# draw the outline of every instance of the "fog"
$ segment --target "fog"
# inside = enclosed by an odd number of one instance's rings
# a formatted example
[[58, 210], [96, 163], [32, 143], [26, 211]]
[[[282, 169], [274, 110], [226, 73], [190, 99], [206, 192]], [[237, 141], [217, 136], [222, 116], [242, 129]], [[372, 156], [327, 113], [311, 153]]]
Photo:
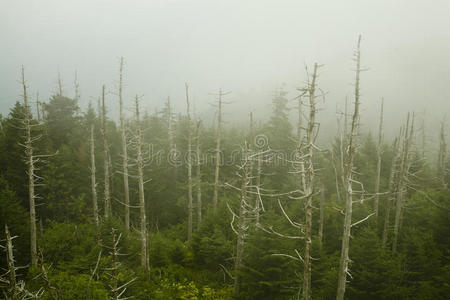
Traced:
[[296, 97], [296, 88], [302, 86], [306, 78], [305, 65], [322, 64], [318, 85], [326, 94], [321, 113], [324, 125], [334, 126], [336, 107], [342, 108], [346, 97], [352, 100], [354, 74], [352, 57], [358, 35], [362, 34], [362, 62], [368, 69], [361, 77], [362, 103], [362, 124], [367, 130], [376, 122], [381, 96], [385, 98], [386, 127], [397, 130], [407, 111], [425, 112], [432, 129], [450, 108], [450, 1], [423, 1], [414, 0], [402, 1], [259, 1], [163, 0], [159, 1], [29, 0], [2, 0], [0, 11], [1, 58], [0, 63], [0, 113], [7, 114], [14, 102], [20, 99], [20, 87], [17, 82], [21, 65], [25, 65], [27, 81], [33, 96], [38, 92], [44, 101], [54, 93], [59, 69], [64, 85], [64, 95], [73, 96], [74, 72], [78, 73], [81, 96], [80, 104], [83, 108], [100, 95], [102, 83], [107, 86], [111, 118], [116, 118], [118, 103], [115, 93], [120, 55], [125, 58], [125, 94], [131, 110], [131, 99], [136, 94], [143, 95], [143, 104], [150, 113], [161, 107], [169, 95], [178, 112], [184, 112], [184, 82], [189, 82], [197, 113], [210, 122], [214, 113], [214, 95], [220, 88], [229, 91], [226, 120], [245, 122], [249, 111], [253, 111], [257, 119], [263, 120], [269, 114], [271, 99], [276, 90], [285, 89], [290, 99]]

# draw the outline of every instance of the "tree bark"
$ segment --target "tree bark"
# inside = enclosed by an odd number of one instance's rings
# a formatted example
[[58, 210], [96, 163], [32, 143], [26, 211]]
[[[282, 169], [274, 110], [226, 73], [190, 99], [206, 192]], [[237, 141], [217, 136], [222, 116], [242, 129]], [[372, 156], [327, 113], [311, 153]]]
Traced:
[[129, 195], [128, 166], [128, 159], [127, 148], [126, 131], [123, 110], [123, 69], [124, 59], [122, 56], [120, 60], [119, 83], [119, 93], [120, 115], [120, 128], [121, 132], [122, 152], [122, 166], [123, 178], [124, 190], [125, 222], [125, 226], [128, 231], [130, 228], [130, 213], [129, 209], [130, 205]]
[[103, 84], [102, 91], [102, 136], [103, 140], [104, 160], [104, 214], [105, 218], [111, 217], [110, 189], [109, 184], [110, 177], [109, 166], [108, 142], [107, 140], [106, 119], [105, 93], [105, 87]]
[[187, 112], [188, 142], [187, 154], [188, 180], [188, 242], [191, 242], [192, 238], [193, 222], [193, 203], [192, 180], [192, 170], [191, 149], [192, 139], [191, 126], [190, 107], [189, 96], [188, 85], [189, 84], [185, 83], [185, 88], [187, 108]]
[[23, 95], [25, 115], [24, 114], [25, 135], [25, 149], [27, 169], [28, 181], [29, 202], [30, 206], [30, 236], [31, 258], [31, 263], [33, 267], [37, 267], [37, 233], [36, 222], [35, 199], [35, 173], [34, 175], [35, 167], [35, 160], [33, 156], [33, 149], [31, 133], [31, 119], [30, 108], [28, 102], [27, 89], [24, 72], [24, 68], [22, 65], [22, 74], [21, 83], [23, 87]]
[[353, 174], [353, 165], [354, 155], [356, 151], [356, 140], [357, 130], [359, 123], [360, 87], [360, 74], [361, 70], [360, 63], [360, 46], [361, 36], [359, 36], [355, 55], [356, 67], [355, 90], [355, 97], [354, 112], [352, 118], [349, 139], [347, 159], [347, 163], [345, 167], [344, 178], [344, 185], [346, 192], [345, 214], [341, 251], [340, 264], [338, 274], [337, 300], [343, 300], [346, 286], [346, 281], [348, 270], [349, 258], [348, 254], [349, 250], [349, 242], [351, 230], [353, 192], [352, 188]]
[[314, 139], [315, 117], [316, 110], [315, 103], [315, 95], [317, 72], [318, 65], [317, 62], [314, 66], [314, 70], [311, 83], [308, 87], [309, 101], [309, 116], [308, 125], [306, 131], [306, 163], [304, 167], [305, 172], [303, 181], [305, 188], [306, 201], [305, 206], [305, 239], [304, 262], [302, 298], [305, 300], [311, 299], [311, 256], [312, 234], [312, 204], [314, 188], [314, 168], [313, 161]]
[[388, 187], [388, 197], [386, 201], [385, 210], [385, 218], [383, 230], [382, 241], [382, 248], [385, 249], [388, 237], [389, 226], [390, 220], [390, 214], [392, 202], [394, 201], [395, 178], [398, 164], [401, 155], [399, 149], [401, 135], [394, 140], [394, 155], [392, 160], [390, 173]]
[[202, 207], [201, 186], [201, 163], [200, 142], [200, 129], [201, 121], [197, 121], [196, 134], [196, 157], [197, 161], [196, 170], [196, 176], [197, 198], [197, 224], [198, 228], [200, 227], [202, 219]]
[[96, 174], [95, 155], [94, 126], [95, 125], [91, 124], [90, 129], [90, 143], [91, 175], [91, 185], [92, 197], [93, 211], [94, 221], [96, 225], [98, 232], [99, 226], [98, 205], [97, 201], [96, 182]]
[[382, 150], [383, 128], [383, 111], [384, 99], [382, 98], [380, 114], [379, 131], [378, 137], [377, 154], [377, 164], [375, 190], [374, 212], [375, 214], [376, 224], [378, 224], [379, 199], [380, 180], [381, 172], [381, 158]]
[[242, 267], [242, 263], [243, 257], [245, 240], [246, 222], [245, 218], [246, 216], [245, 209], [246, 195], [248, 182], [248, 146], [245, 142], [244, 149], [244, 162], [242, 167], [241, 176], [241, 188], [238, 223], [237, 236], [236, 253], [234, 273], [234, 295], [237, 296], [239, 295], [240, 291], [241, 278], [240, 273]]
[[139, 106], [139, 100], [137, 95], [135, 99], [136, 105], [136, 112], [137, 142], [137, 146], [136, 153], [137, 157], [138, 179], [139, 198], [140, 214], [141, 240], [141, 265], [145, 271], [148, 271], [147, 252], [147, 233], [146, 220], [145, 201], [144, 190], [143, 169], [142, 144], [142, 137], [140, 121]]
[[216, 136], [216, 148], [215, 171], [214, 191], [213, 198], [213, 213], [217, 213], [218, 198], [219, 178], [221, 159], [221, 152], [220, 154], [221, 148], [220, 149], [221, 141], [221, 136], [222, 114], [222, 98], [223, 94], [221, 88], [219, 91], [218, 108], [218, 110]]

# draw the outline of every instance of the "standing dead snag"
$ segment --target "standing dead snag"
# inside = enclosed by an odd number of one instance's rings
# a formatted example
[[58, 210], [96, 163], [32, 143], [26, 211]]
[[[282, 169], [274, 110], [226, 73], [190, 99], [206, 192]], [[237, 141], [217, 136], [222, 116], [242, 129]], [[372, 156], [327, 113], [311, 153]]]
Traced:
[[200, 128], [201, 122], [200, 119], [197, 123], [196, 130], [196, 175], [197, 197], [197, 225], [199, 228], [202, 220], [202, 209], [201, 188], [201, 163], [200, 142]]
[[188, 85], [189, 84], [185, 83], [185, 88], [187, 108], [187, 113], [188, 141], [187, 156], [188, 178], [188, 241], [190, 242], [192, 239], [193, 217], [193, 206], [192, 183], [192, 170], [191, 149], [192, 139], [191, 126], [190, 107], [189, 96]]
[[96, 174], [95, 155], [94, 126], [92, 123], [90, 126], [90, 154], [91, 164], [90, 168], [91, 172], [91, 187], [92, 197], [93, 211], [94, 221], [96, 225], [98, 232], [99, 224], [98, 207], [97, 198], [96, 185], [97, 187], [96, 178]]
[[394, 152], [393, 158], [392, 160], [390, 173], [388, 187], [388, 198], [386, 199], [385, 210], [385, 218], [383, 230], [382, 241], [382, 248], [385, 249], [387, 241], [390, 219], [390, 214], [391, 206], [394, 200], [395, 196], [394, 197], [395, 191], [395, 178], [400, 157], [401, 153], [400, 154], [399, 148], [401, 136], [401, 131], [400, 134], [394, 141], [394, 146], [393, 144]]
[[144, 191], [143, 168], [144, 164], [142, 154], [142, 137], [140, 120], [139, 107], [139, 99], [137, 94], [135, 98], [136, 110], [136, 148], [138, 176], [139, 201], [140, 211], [140, 218], [141, 240], [141, 265], [145, 271], [148, 271], [147, 250], [147, 232], [146, 221], [145, 200]]
[[447, 168], [446, 164], [447, 156], [447, 152], [446, 154], [447, 147], [445, 139], [445, 134], [444, 121], [442, 121], [440, 130], [439, 139], [440, 142], [439, 147], [437, 173], [438, 179], [440, 179], [442, 186], [442, 187], [446, 188], [447, 186], [446, 178], [447, 174]]
[[6, 246], [0, 246], [0, 248], [4, 248], [6, 253], [7, 270], [6, 274], [0, 275], [0, 284], [4, 284], [7, 285], [7, 290], [5, 294], [4, 292], [5, 299], [9, 300], [30, 299], [36, 299], [40, 297], [43, 292], [42, 288], [36, 292], [32, 293], [25, 289], [25, 282], [21, 280], [19, 282], [17, 279], [17, 270], [24, 267], [15, 267], [15, 261], [13, 251], [13, 245], [12, 240], [16, 237], [11, 237], [9, 230], [5, 223]]
[[110, 178], [109, 167], [109, 156], [107, 136], [106, 123], [106, 117], [105, 94], [105, 87], [103, 84], [102, 91], [102, 106], [101, 104], [102, 112], [102, 119], [101, 117], [102, 125], [102, 132], [101, 130], [103, 140], [104, 160], [104, 215], [107, 219], [111, 214], [110, 190], [109, 183]]
[[32, 129], [30, 108], [28, 102], [27, 88], [25, 78], [24, 68], [22, 65], [21, 82], [23, 89], [23, 93], [24, 109], [25, 113], [24, 117], [22, 121], [24, 126], [25, 132], [25, 142], [23, 145], [25, 149], [26, 160], [27, 168], [28, 182], [28, 186], [30, 210], [30, 235], [31, 257], [31, 263], [33, 267], [37, 267], [37, 249], [36, 222], [35, 199], [36, 198], [35, 191], [35, 164], [39, 159], [33, 153], [33, 141], [39, 140], [39, 137], [32, 137], [31, 134], [31, 127]]
[[215, 172], [214, 189], [213, 200], [213, 213], [217, 212], [218, 199], [219, 179], [220, 168], [221, 160], [221, 137], [222, 117], [222, 113], [223, 97], [229, 93], [224, 93], [220, 88], [218, 95], [218, 111], [217, 116], [216, 139], [216, 145]]
[[124, 122], [123, 105], [123, 69], [124, 59], [122, 56], [120, 59], [119, 86], [119, 98], [120, 120], [120, 125], [122, 148], [122, 170], [123, 174], [124, 194], [125, 218], [125, 226], [128, 231], [130, 227], [130, 214], [129, 209], [130, 205], [129, 196], [128, 168], [127, 140], [126, 139], [126, 130]]
[[319, 217], [319, 224], [318, 235], [319, 245], [322, 249], [323, 239], [323, 229], [324, 223], [325, 203], [325, 186], [322, 182], [320, 189], [320, 198]]
[[306, 132], [304, 149], [303, 151], [301, 143], [299, 146], [299, 150], [302, 155], [304, 152], [305, 159], [299, 159], [305, 162], [301, 164], [302, 172], [304, 169], [304, 174], [302, 174], [302, 184], [304, 187], [304, 194], [306, 198], [305, 209], [305, 241], [304, 264], [303, 280], [302, 297], [304, 300], [311, 299], [311, 255], [312, 233], [312, 204], [314, 189], [314, 172], [313, 157], [315, 137], [316, 136], [315, 132], [316, 124], [315, 120], [316, 108], [315, 104], [316, 94], [315, 96], [317, 73], [318, 66], [316, 62], [315, 64], [311, 83], [306, 87], [309, 100], [309, 117]]
[[106, 269], [111, 272], [107, 273], [113, 282], [109, 285], [111, 293], [111, 299], [116, 300], [129, 299], [129, 297], [122, 298], [122, 296], [125, 292], [128, 285], [132, 283], [136, 278], [133, 279], [119, 286], [119, 281], [121, 276], [119, 272], [121, 267], [121, 264], [119, 260], [119, 256], [122, 255], [118, 246], [121, 238], [121, 232], [117, 237], [116, 234], [117, 230], [113, 228], [111, 233], [112, 235], [112, 246], [110, 247], [104, 246], [109, 249], [112, 260], [112, 264], [111, 268]]
[[[243, 159], [243, 163], [241, 167], [241, 176], [240, 201], [239, 205], [238, 228], [234, 231], [237, 235], [236, 254], [235, 260], [234, 275], [234, 295], [237, 296], [240, 291], [240, 273], [242, 265], [243, 256], [245, 239], [245, 233], [247, 229], [246, 219], [245, 221], [246, 215], [247, 205], [246, 200], [248, 181], [248, 169], [249, 165], [248, 160], [248, 146], [245, 142], [244, 148]], [[233, 221], [235, 217], [233, 212]]]
[[381, 173], [381, 160], [382, 150], [383, 128], [383, 111], [384, 99], [382, 98], [380, 114], [379, 131], [378, 137], [377, 154], [377, 165], [375, 189], [374, 214], [375, 213], [376, 222], [378, 222], [378, 218], [379, 198], [380, 181]]
[[355, 96], [354, 111], [351, 122], [347, 152], [346, 162], [343, 175], [343, 181], [345, 192], [345, 214], [343, 230], [340, 264], [338, 273], [338, 277], [337, 300], [343, 300], [344, 297], [347, 279], [347, 274], [349, 274], [349, 245], [352, 223], [352, 214], [353, 194], [352, 183], [356, 181], [353, 178], [353, 168], [354, 158], [357, 146], [356, 138], [359, 124], [360, 89], [360, 74], [361, 70], [360, 61], [360, 48], [361, 36], [358, 37], [357, 49], [355, 53], [356, 70], [354, 98]]
[[410, 147], [411, 147], [414, 129], [414, 114], [410, 123], [410, 115], [408, 114], [404, 137], [401, 160], [397, 186], [397, 197], [395, 210], [394, 233], [394, 237], [392, 249], [395, 253], [397, 247], [399, 231], [403, 209], [404, 204], [404, 200], [407, 189], [408, 176], [410, 165]]

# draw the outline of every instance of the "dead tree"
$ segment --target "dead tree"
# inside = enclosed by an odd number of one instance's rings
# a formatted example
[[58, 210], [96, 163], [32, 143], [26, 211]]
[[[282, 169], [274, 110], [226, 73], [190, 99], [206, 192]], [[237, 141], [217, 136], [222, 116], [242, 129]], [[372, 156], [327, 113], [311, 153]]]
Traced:
[[39, 92], [37, 92], [36, 95], [36, 105], [37, 119], [40, 124], [41, 121], [40, 106], [39, 96]]
[[167, 99], [166, 107], [167, 105], [167, 119], [168, 133], [169, 151], [174, 151], [175, 149], [174, 137], [173, 128], [173, 115], [171, 103], [170, 98], [169, 96]]
[[79, 87], [78, 76], [77, 71], [75, 71], [74, 80], [74, 91], [75, 91], [74, 95], [74, 99], [78, 105], [78, 102], [80, 98]]
[[119, 84], [119, 94], [120, 120], [121, 139], [122, 145], [122, 170], [123, 174], [124, 194], [125, 219], [125, 226], [128, 231], [130, 227], [130, 210], [129, 212], [130, 204], [129, 196], [128, 167], [128, 163], [127, 144], [125, 123], [123, 109], [123, 69], [124, 59], [122, 56], [120, 59]]
[[351, 231], [351, 227], [356, 225], [368, 219], [371, 215], [367, 216], [366, 218], [352, 224], [352, 217], [353, 199], [354, 191], [352, 187], [353, 183], [359, 183], [353, 178], [354, 168], [354, 161], [357, 145], [357, 137], [359, 124], [360, 88], [360, 75], [361, 71], [360, 58], [361, 54], [360, 49], [361, 36], [359, 36], [356, 50], [354, 55], [354, 59], [356, 63], [355, 78], [354, 103], [354, 111], [352, 116], [350, 130], [348, 138], [348, 143], [343, 175], [343, 182], [345, 193], [345, 213], [343, 229], [340, 263], [338, 273], [337, 300], [343, 300], [347, 281], [347, 276], [349, 274], [349, 246]]
[[319, 216], [319, 223], [318, 234], [319, 246], [322, 247], [323, 241], [323, 231], [324, 223], [325, 203], [325, 186], [322, 182], [321, 184], [320, 193], [320, 197]]
[[385, 249], [388, 237], [389, 226], [390, 220], [390, 216], [391, 206], [395, 198], [395, 190], [396, 186], [395, 181], [399, 162], [401, 155], [400, 149], [399, 149], [401, 137], [401, 131], [400, 134], [394, 141], [393, 147], [394, 151], [391, 166], [388, 185], [388, 196], [386, 200], [385, 209], [385, 218], [382, 237], [382, 248]]
[[102, 91], [102, 106], [101, 104], [102, 111], [102, 115], [101, 119], [102, 123], [102, 130], [101, 130], [103, 141], [104, 166], [104, 214], [105, 218], [110, 217], [112, 212], [111, 210], [110, 191], [109, 182], [110, 178], [109, 165], [109, 150], [107, 138], [106, 117], [105, 94], [105, 87], [103, 84]]
[[411, 147], [414, 129], [414, 114], [411, 121], [409, 114], [408, 114], [403, 143], [402, 153], [399, 172], [397, 187], [397, 194], [395, 211], [394, 230], [394, 236], [392, 248], [393, 252], [396, 252], [397, 248], [399, 231], [401, 222], [402, 213], [404, 205], [405, 197], [407, 190], [409, 168], [411, 163], [411, 157], [410, 149]]
[[28, 187], [30, 211], [30, 235], [31, 257], [31, 263], [33, 267], [37, 267], [37, 251], [36, 220], [35, 199], [38, 197], [35, 193], [35, 186], [37, 177], [35, 173], [36, 165], [40, 158], [33, 153], [33, 142], [39, 140], [40, 136], [31, 137], [32, 123], [30, 109], [28, 102], [27, 87], [25, 79], [24, 67], [22, 65], [22, 70], [21, 83], [23, 87], [24, 117], [22, 121], [25, 131], [25, 142], [23, 145], [25, 150], [28, 180]]
[[376, 222], [378, 222], [379, 199], [380, 182], [381, 172], [381, 160], [382, 152], [383, 130], [383, 111], [384, 99], [382, 98], [380, 114], [379, 129], [378, 137], [377, 154], [377, 168], [376, 172], [375, 193], [374, 210]]
[[7, 268], [6, 273], [0, 276], [0, 284], [3, 284], [7, 286], [6, 291], [4, 294], [5, 299], [9, 300], [13, 300], [38, 299], [43, 293], [42, 288], [37, 291], [33, 293], [28, 291], [25, 287], [25, 282], [21, 280], [17, 280], [17, 270], [20, 268], [15, 266], [15, 261], [13, 253], [14, 249], [12, 241], [16, 236], [12, 237], [6, 224], [5, 225], [6, 245], [0, 247], [5, 249], [6, 255]]
[[45, 285], [45, 289], [49, 294], [50, 298], [53, 300], [58, 300], [57, 291], [55, 287], [51, 284], [48, 274], [48, 272], [44, 264], [44, 261], [42, 251], [40, 251], [39, 261], [41, 269], [41, 275]]
[[188, 179], [188, 240], [190, 243], [192, 239], [193, 221], [193, 205], [192, 182], [192, 168], [191, 151], [192, 137], [191, 126], [190, 107], [189, 96], [188, 85], [189, 84], [185, 83], [185, 89], [187, 108], [186, 106], [187, 112], [187, 124], [188, 136], [187, 157]]
[[213, 213], [217, 212], [218, 201], [219, 179], [220, 172], [221, 156], [221, 139], [222, 117], [222, 113], [223, 97], [228, 94], [223, 92], [220, 88], [218, 95], [218, 109], [217, 116], [216, 139], [216, 146], [215, 153], [216, 151], [215, 164], [215, 172], [214, 183], [213, 206]]
[[196, 130], [196, 176], [197, 198], [197, 226], [200, 227], [202, 219], [202, 207], [201, 186], [201, 164], [200, 135], [200, 131], [201, 121], [199, 120], [197, 121]]
[[140, 211], [140, 219], [141, 241], [141, 265], [145, 271], [148, 271], [147, 246], [147, 235], [145, 203], [144, 186], [143, 171], [144, 163], [142, 153], [142, 136], [140, 120], [139, 103], [139, 99], [137, 94], [135, 98], [136, 110], [136, 158], [138, 174], [139, 203]]
[[110, 247], [105, 246], [109, 251], [112, 261], [112, 266], [109, 268], [107, 268], [107, 273], [111, 279], [111, 284], [109, 285], [111, 293], [110, 299], [115, 300], [122, 300], [131, 298], [129, 297], [121, 297], [126, 292], [127, 286], [137, 279], [135, 278], [123, 284], [119, 285], [121, 275], [119, 274], [121, 266], [121, 264], [118, 258], [122, 255], [118, 246], [121, 238], [121, 232], [117, 237], [116, 234], [117, 230], [113, 228], [111, 233], [112, 237], [112, 246]]
[[302, 179], [302, 184], [304, 187], [304, 197], [306, 198], [305, 209], [305, 240], [304, 263], [302, 297], [304, 300], [311, 299], [311, 256], [312, 234], [312, 205], [314, 190], [314, 170], [313, 155], [315, 147], [314, 143], [316, 135], [316, 129], [317, 125], [315, 120], [316, 110], [316, 82], [318, 65], [315, 63], [311, 83], [308, 83], [307, 90], [309, 101], [309, 116], [305, 139], [304, 150], [301, 145], [299, 150], [302, 156], [299, 161], [304, 161], [301, 166], [303, 170]]
[[96, 174], [95, 153], [95, 149], [94, 128], [94, 124], [91, 124], [90, 129], [90, 156], [91, 164], [90, 168], [91, 172], [91, 189], [92, 195], [93, 213], [94, 221], [98, 232], [99, 226], [98, 205], [97, 200], [97, 196], [96, 185], [97, 187], [96, 178]]
[[[237, 296], [240, 291], [240, 273], [242, 266], [245, 238], [245, 233], [247, 229], [246, 217], [246, 210], [248, 210], [246, 201], [248, 181], [248, 170], [249, 166], [248, 155], [248, 146], [245, 142], [244, 148], [243, 159], [243, 163], [240, 167], [241, 171], [241, 178], [240, 197], [239, 208], [238, 223], [237, 230], [233, 227], [232, 227], [235, 232], [237, 236], [236, 249], [235, 263], [234, 270], [234, 295]], [[236, 216], [233, 212], [233, 217], [232, 226]]]
[[445, 137], [445, 132], [444, 121], [442, 121], [441, 124], [440, 132], [439, 137], [439, 147], [437, 172], [438, 178], [440, 181], [443, 187], [446, 188], [447, 186], [446, 180], [447, 170], [446, 162], [447, 158], [447, 152], [446, 154], [447, 147]]
[[58, 70], [58, 77], [57, 81], [58, 87], [57, 95], [59, 96], [63, 96], [63, 84], [61, 76], [59, 69]]

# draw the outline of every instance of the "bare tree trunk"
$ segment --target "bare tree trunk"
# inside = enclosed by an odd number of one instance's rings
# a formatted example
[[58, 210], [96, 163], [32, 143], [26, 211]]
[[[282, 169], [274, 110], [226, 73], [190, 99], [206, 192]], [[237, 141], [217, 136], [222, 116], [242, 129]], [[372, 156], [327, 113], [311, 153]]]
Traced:
[[401, 132], [399, 137], [395, 139], [394, 144], [394, 155], [392, 160], [390, 173], [388, 187], [388, 197], [386, 202], [385, 211], [385, 218], [382, 239], [382, 248], [384, 249], [386, 246], [388, 235], [390, 219], [390, 214], [392, 202], [394, 201], [395, 177], [397, 169], [397, 165], [401, 155], [399, 148], [401, 136]]
[[242, 167], [241, 176], [241, 188], [238, 223], [237, 236], [236, 253], [234, 273], [234, 295], [237, 296], [239, 295], [240, 291], [241, 278], [240, 273], [242, 267], [242, 263], [244, 248], [245, 241], [246, 221], [245, 219], [246, 215], [246, 210], [245, 206], [246, 202], [246, 195], [248, 182], [248, 146], [245, 142], [244, 149], [244, 162]]
[[122, 144], [122, 167], [123, 175], [124, 193], [125, 215], [125, 226], [128, 231], [130, 228], [130, 211], [129, 213], [130, 201], [129, 199], [128, 164], [127, 143], [126, 138], [126, 130], [124, 122], [123, 105], [123, 66], [124, 60], [122, 56], [120, 60], [119, 91], [120, 117], [121, 140]]
[[401, 220], [405, 194], [406, 192], [406, 185], [410, 162], [410, 151], [409, 153], [414, 127], [414, 115], [413, 115], [410, 128], [409, 125], [409, 113], [408, 115], [403, 146], [401, 166], [400, 167], [400, 172], [398, 180], [398, 189], [396, 205], [395, 213], [394, 230], [394, 237], [392, 249], [396, 253], [398, 242], [398, 238]]
[[320, 190], [320, 198], [319, 217], [319, 225], [318, 234], [319, 244], [322, 249], [323, 239], [323, 232], [324, 220], [325, 200], [325, 186], [322, 182]]
[[445, 139], [445, 132], [444, 121], [442, 121], [440, 130], [439, 139], [440, 141], [438, 159], [438, 169], [437, 167], [438, 173], [438, 177], [440, 180], [443, 187], [445, 188], [447, 187], [446, 178], [447, 173], [446, 160], [447, 160], [446, 155], [447, 157], [446, 149], [447, 147]]
[[170, 99], [170, 97], [168, 97], [167, 101], [168, 119], [167, 118], [168, 126], [168, 135], [169, 147], [169, 151], [173, 151], [175, 149], [173, 133], [172, 115], [173, 114]]
[[97, 198], [96, 185], [97, 187], [96, 180], [96, 174], [95, 155], [94, 126], [95, 125], [91, 124], [90, 129], [90, 145], [91, 167], [91, 187], [92, 195], [93, 211], [94, 221], [98, 231], [99, 224], [98, 207]]
[[201, 187], [201, 163], [200, 142], [200, 127], [201, 123], [200, 119], [197, 123], [196, 130], [196, 157], [197, 161], [196, 170], [196, 175], [197, 197], [197, 225], [199, 229], [202, 219], [202, 208]]
[[192, 139], [191, 126], [190, 107], [189, 96], [188, 85], [189, 84], [185, 83], [185, 90], [186, 96], [187, 110], [188, 144], [187, 154], [188, 154], [187, 158], [188, 176], [188, 240], [190, 243], [192, 239], [193, 221], [193, 203], [192, 180], [192, 170], [191, 149]]
[[9, 280], [9, 286], [10, 292], [12, 296], [12, 299], [18, 299], [18, 296], [16, 290], [16, 268], [14, 264], [13, 247], [10, 233], [8, 228], [6, 224], [5, 223], [6, 244], [6, 254], [8, 270]]
[[39, 105], [40, 107], [39, 96], [39, 92], [37, 92], [36, 95], [36, 105], [37, 117], [39, 124], [41, 121], [40, 113], [40, 109]]
[[106, 118], [105, 95], [105, 87], [103, 84], [102, 91], [102, 135], [103, 139], [104, 157], [104, 215], [107, 219], [111, 214], [110, 191], [109, 182], [110, 178], [109, 165], [109, 160], [107, 136], [106, 123]]
[[61, 75], [59, 69], [58, 72], [58, 96], [62, 96], [63, 94], [63, 87]]
[[384, 99], [382, 98], [380, 114], [379, 131], [378, 139], [377, 152], [377, 168], [375, 188], [375, 192], [374, 211], [376, 220], [376, 224], [378, 224], [379, 199], [380, 180], [381, 174], [381, 160], [382, 150], [383, 128], [383, 111]]
[[78, 106], [78, 102], [80, 97], [79, 91], [79, 87], [77, 71], [75, 71], [74, 82], [74, 88], [75, 90], [74, 99], [76, 102]]
[[223, 94], [221, 89], [219, 90], [218, 107], [217, 123], [216, 136], [216, 148], [215, 171], [214, 191], [213, 198], [213, 213], [217, 213], [218, 198], [219, 178], [221, 159], [221, 152], [220, 154], [221, 148], [220, 149], [221, 141], [221, 136], [222, 114], [222, 98]]
[[355, 90], [355, 98], [354, 111], [351, 124], [349, 139], [347, 159], [347, 163], [345, 167], [344, 182], [346, 193], [345, 215], [342, 242], [340, 262], [338, 277], [337, 300], [343, 300], [346, 286], [346, 280], [348, 272], [349, 256], [348, 257], [350, 233], [351, 231], [353, 192], [352, 188], [353, 176], [353, 165], [354, 155], [356, 151], [356, 137], [359, 120], [360, 90], [360, 74], [361, 70], [360, 63], [360, 47], [361, 35], [358, 39], [357, 49], [355, 55], [356, 67]]
[[31, 119], [30, 108], [28, 102], [27, 89], [24, 72], [24, 68], [22, 65], [22, 74], [21, 83], [23, 87], [23, 95], [25, 115], [23, 119], [26, 133], [25, 146], [26, 161], [27, 165], [28, 185], [29, 198], [30, 208], [30, 235], [31, 257], [31, 263], [33, 267], [37, 267], [37, 242], [35, 200], [35, 173], [34, 175], [35, 167], [35, 159], [33, 156], [33, 149], [31, 133]]
[[315, 95], [317, 72], [318, 65], [315, 62], [313, 75], [311, 83], [308, 87], [309, 101], [309, 116], [308, 125], [306, 131], [306, 154], [305, 175], [303, 181], [304, 181], [306, 201], [305, 206], [305, 239], [304, 262], [302, 297], [305, 300], [311, 299], [311, 256], [312, 234], [312, 204], [314, 188], [314, 170], [313, 159], [314, 141], [315, 115], [316, 111], [315, 102]]
[[140, 216], [141, 238], [141, 265], [145, 271], [148, 271], [147, 254], [147, 232], [146, 221], [145, 200], [144, 191], [143, 168], [144, 165], [142, 155], [142, 136], [140, 124], [139, 105], [139, 100], [137, 94], [135, 99], [136, 103], [136, 111], [137, 141], [137, 146], [136, 153], [137, 157], [138, 179], [139, 196]]

